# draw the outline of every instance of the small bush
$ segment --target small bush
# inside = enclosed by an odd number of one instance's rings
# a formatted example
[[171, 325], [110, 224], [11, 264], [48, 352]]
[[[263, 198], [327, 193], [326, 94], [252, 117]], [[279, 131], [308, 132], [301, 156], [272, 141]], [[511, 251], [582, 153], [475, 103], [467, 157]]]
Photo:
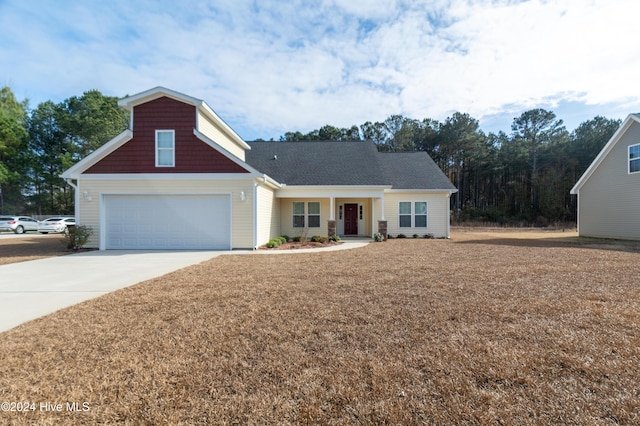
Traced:
[[329, 238], [324, 236], [320, 236], [322, 237], [319, 237], [317, 242], [321, 243], [322, 244], [326, 244], [329, 240]]
[[277, 238], [280, 242], [282, 244], [284, 244], [289, 240], [283, 236], [281, 236]]
[[285, 235], [283, 235], [280, 237], [285, 239], [284, 243], [285, 242], [288, 242], [290, 240], [289, 236]]
[[282, 244], [280, 236], [275, 238], [271, 239], [266, 245], [267, 248], [276, 248], [280, 246]]
[[403, 234], [398, 234], [397, 237], [398, 239], [402, 239], [407, 237]]
[[413, 238], [416, 239], [420, 236], [417, 234], [413, 234]]
[[295, 237], [294, 237], [292, 241], [298, 243], [301, 241], [302, 237], [298, 236], [297, 236]]
[[88, 226], [84, 225], [78, 225], [74, 226], [69, 226], [68, 231], [64, 235], [64, 244], [66, 245], [67, 249], [77, 251], [81, 249], [88, 241], [93, 232], [92, 228]]
[[339, 236], [339, 235], [336, 234], [329, 237], [329, 239], [330, 241], [337, 242], [341, 240]]
[[319, 241], [321, 237], [317, 235], [315, 235], [311, 237], [311, 242], [319, 242]]
[[385, 241], [384, 240], [384, 238], [382, 234], [380, 233], [375, 233], [374, 236], [374, 241], [379, 242]]
[[424, 235], [424, 238], [427, 239], [434, 239], [434, 235], [429, 233], [428, 233]]

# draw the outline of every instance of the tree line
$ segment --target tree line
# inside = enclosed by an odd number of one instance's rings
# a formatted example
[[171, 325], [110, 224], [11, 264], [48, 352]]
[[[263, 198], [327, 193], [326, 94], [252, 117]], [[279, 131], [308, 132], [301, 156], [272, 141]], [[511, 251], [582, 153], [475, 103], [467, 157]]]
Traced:
[[308, 133], [288, 132], [280, 137], [281, 141], [315, 140], [354, 141], [370, 140], [376, 143], [379, 151], [392, 152], [424, 151], [428, 153], [459, 190], [451, 198], [451, 208], [456, 222], [487, 222], [503, 224], [523, 224], [543, 226], [555, 223], [575, 222], [576, 218], [577, 200], [569, 191], [621, 124], [621, 120], [598, 116], [582, 123], [570, 133], [553, 112], [543, 109], [531, 109], [514, 118], [510, 132], [485, 133], [480, 129], [479, 122], [468, 114], [457, 112], [442, 122], [428, 118], [418, 120], [394, 114], [382, 122], [366, 122], [362, 125], [343, 128], [327, 125]]
[[0, 91], [0, 214], [74, 214], [74, 201], [72, 189], [60, 176], [62, 172], [126, 129], [129, 122], [129, 113], [117, 105], [118, 98], [106, 96], [96, 90], [87, 91], [80, 96], [73, 96], [57, 104], [51, 101], [42, 102], [33, 110], [29, 109], [28, 100], [18, 101], [9, 87], [3, 87]]
[[[287, 132], [279, 138], [283, 141], [327, 140], [332, 141], [373, 141], [380, 151], [395, 152], [423, 151], [428, 153], [459, 190], [450, 198], [455, 221], [477, 221], [507, 224], [523, 223], [541, 225], [559, 222], [571, 222], [576, 220], [576, 199], [568, 193], [570, 189], [621, 124], [621, 120], [609, 119], [599, 116], [584, 122], [570, 133], [552, 111], [532, 109], [514, 118], [509, 132], [485, 133], [480, 129], [479, 122], [468, 114], [457, 112], [442, 122], [428, 118], [420, 120], [394, 114], [381, 122], [370, 122], [345, 128], [328, 125], [304, 134], [297, 131]], [[72, 188], [59, 176], [62, 172], [126, 129], [129, 122], [129, 113], [116, 105], [118, 98], [106, 96], [94, 89], [57, 103], [47, 101], [30, 110], [27, 100], [18, 101], [9, 87], [0, 89], [0, 213], [72, 214], [74, 210]]]

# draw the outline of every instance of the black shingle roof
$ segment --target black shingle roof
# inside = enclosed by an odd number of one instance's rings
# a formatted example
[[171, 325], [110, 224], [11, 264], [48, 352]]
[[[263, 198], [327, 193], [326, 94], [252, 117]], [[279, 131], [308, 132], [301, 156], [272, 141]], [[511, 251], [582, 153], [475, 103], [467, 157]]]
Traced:
[[246, 162], [254, 168], [281, 183], [289, 185], [392, 185], [394, 189], [435, 189], [454, 190], [455, 188], [429, 156], [425, 153], [379, 153], [373, 142], [333, 142], [307, 141], [303, 142], [248, 142], [252, 149], [246, 151]]

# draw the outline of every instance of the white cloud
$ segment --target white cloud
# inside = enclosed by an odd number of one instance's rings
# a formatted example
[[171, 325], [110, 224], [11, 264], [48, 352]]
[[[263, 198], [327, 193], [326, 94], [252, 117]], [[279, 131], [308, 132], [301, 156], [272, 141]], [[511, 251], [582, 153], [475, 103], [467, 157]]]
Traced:
[[558, 0], [554, 1], [464, 0], [417, 1], [397, 0], [326, 0], [315, 4], [299, 0], [286, 2], [210, 1], [175, 2], [142, 0], [134, 2], [86, 2], [61, 5], [44, 1], [37, 6], [17, 0], [0, 3], [0, 61], [7, 66], [0, 70], [0, 82], [6, 81], [19, 97], [29, 96], [37, 102], [49, 99], [59, 101], [93, 88], [110, 95], [134, 94], [160, 84], [205, 100], [244, 137], [274, 137], [290, 130], [308, 131], [328, 123], [344, 127], [370, 120], [383, 120], [391, 114], [442, 119], [458, 110], [479, 118], [541, 106], [551, 108], [559, 102], [576, 101], [592, 105], [623, 105], [637, 109], [640, 105], [640, 89], [632, 83], [640, 68], [640, 56], [635, 45], [635, 21], [640, 5], [631, 0]]

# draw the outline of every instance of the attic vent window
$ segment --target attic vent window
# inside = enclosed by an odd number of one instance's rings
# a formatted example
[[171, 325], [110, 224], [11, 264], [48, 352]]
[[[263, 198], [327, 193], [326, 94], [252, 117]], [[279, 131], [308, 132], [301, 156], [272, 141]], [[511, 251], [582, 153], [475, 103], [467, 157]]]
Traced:
[[156, 167], [175, 167], [175, 130], [156, 130], [155, 134], [156, 136]]

